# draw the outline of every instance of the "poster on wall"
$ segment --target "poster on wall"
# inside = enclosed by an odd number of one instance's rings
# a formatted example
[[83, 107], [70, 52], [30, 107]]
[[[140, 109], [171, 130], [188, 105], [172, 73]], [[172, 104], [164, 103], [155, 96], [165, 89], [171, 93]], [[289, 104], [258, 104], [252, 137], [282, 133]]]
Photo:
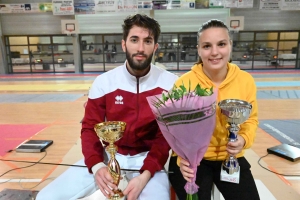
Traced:
[[253, 8], [253, 0], [224, 0], [224, 7], [227, 8]]
[[0, 4], [0, 13], [11, 13], [10, 4]]
[[253, 0], [238, 0], [237, 7], [240, 8], [253, 8]]
[[259, 9], [262, 10], [280, 10], [279, 1], [281, 0], [260, 0], [260, 4], [259, 7], [260, 5]]
[[74, 15], [74, 4], [73, 0], [52, 0], [53, 8], [53, 15]]
[[209, 0], [195, 0], [195, 8], [198, 9], [208, 9], [209, 7]]
[[53, 11], [52, 8], [52, 3], [39, 3], [39, 8], [41, 12], [52, 12]]
[[227, 8], [237, 8], [238, 4], [238, 1], [236, 0], [224, 0], [224, 7]]
[[165, 9], [195, 9], [195, 0], [171, 0], [167, 1], [167, 8]]
[[[95, 6], [95, 13], [110, 12], [116, 12], [116, 11], [118, 8], [118, 4], [117, 0], [98, 0]], [[119, 0], [120, 2], [122, 1], [120, 0]]]
[[224, 0], [209, 0], [209, 8], [224, 8]]
[[47, 12], [51, 12], [52, 10], [52, 4], [50, 3], [27, 3], [25, 4], [0, 4], [0, 13], [32, 13]]
[[152, 10], [153, 6], [152, 1], [148, 1], [140, 0], [138, 2], [138, 10]]
[[180, 0], [168, 0], [167, 3], [167, 9], [180, 9], [181, 8], [181, 4]]
[[138, 0], [96, 0], [98, 1], [95, 6], [95, 13], [112, 12], [120, 12], [125, 11], [132, 12], [136, 12], [138, 8]]
[[166, 0], [157, 0], [153, 1], [153, 10], [163, 10], [167, 9], [167, 7], [168, 1]]
[[281, 10], [300, 10], [300, 0], [281, 0], [280, 5]]
[[95, 0], [74, 0], [74, 10], [75, 14], [95, 14]]

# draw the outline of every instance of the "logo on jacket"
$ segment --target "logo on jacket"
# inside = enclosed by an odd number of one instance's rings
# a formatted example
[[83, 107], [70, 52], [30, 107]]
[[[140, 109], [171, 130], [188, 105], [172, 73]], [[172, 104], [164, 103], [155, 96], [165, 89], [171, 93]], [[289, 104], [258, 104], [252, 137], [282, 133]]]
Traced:
[[123, 104], [123, 97], [119, 95], [118, 94], [115, 98], [116, 102], [115, 100], [115, 104]]

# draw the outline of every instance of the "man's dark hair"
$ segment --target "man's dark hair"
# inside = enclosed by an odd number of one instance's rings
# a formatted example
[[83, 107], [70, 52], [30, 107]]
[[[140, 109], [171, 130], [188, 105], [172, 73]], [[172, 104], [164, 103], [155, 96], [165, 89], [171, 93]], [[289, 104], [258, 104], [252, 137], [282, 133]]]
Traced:
[[128, 16], [124, 21], [123, 26], [122, 24], [123, 32], [123, 39], [125, 42], [127, 38], [130, 30], [133, 26], [136, 26], [148, 29], [149, 31], [149, 35], [152, 35], [154, 38], [155, 45], [157, 42], [161, 32], [159, 23], [154, 19], [146, 15], [139, 14], [135, 14], [135, 15]]
[[[224, 24], [225, 23], [217, 19], [212, 19], [208, 21], [202, 24], [202, 25], [199, 29], [197, 33], [197, 45], [199, 45], [199, 43], [200, 33], [209, 28], [213, 28], [214, 27], [219, 28], [223, 28], [227, 30], [229, 35], [230, 35], [230, 33], [228, 27]], [[201, 58], [200, 57], [199, 55], [198, 60], [196, 64], [202, 64], [203, 62]], [[231, 58], [230, 61], [228, 62], [231, 62]]]

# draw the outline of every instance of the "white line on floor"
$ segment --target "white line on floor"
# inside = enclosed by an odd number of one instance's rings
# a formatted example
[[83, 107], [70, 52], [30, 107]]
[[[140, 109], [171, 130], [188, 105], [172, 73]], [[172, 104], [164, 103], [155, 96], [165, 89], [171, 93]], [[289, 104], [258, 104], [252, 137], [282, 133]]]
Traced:
[[0, 179], [0, 183], [7, 182], [39, 182], [43, 179]]
[[300, 177], [298, 176], [284, 176], [285, 179], [290, 180], [300, 180]]

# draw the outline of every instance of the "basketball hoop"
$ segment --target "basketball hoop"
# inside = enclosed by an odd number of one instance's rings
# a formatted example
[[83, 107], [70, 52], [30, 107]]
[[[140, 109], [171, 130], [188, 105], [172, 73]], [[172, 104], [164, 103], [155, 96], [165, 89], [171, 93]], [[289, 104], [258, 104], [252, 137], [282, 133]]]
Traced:
[[66, 29], [65, 32], [66, 35], [67, 33], [67, 36], [72, 36], [74, 34], [74, 30], [70, 29]]
[[239, 28], [236, 26], [231, 26], [230, 28], [230, 32], [233, 33], [239, 33]]

